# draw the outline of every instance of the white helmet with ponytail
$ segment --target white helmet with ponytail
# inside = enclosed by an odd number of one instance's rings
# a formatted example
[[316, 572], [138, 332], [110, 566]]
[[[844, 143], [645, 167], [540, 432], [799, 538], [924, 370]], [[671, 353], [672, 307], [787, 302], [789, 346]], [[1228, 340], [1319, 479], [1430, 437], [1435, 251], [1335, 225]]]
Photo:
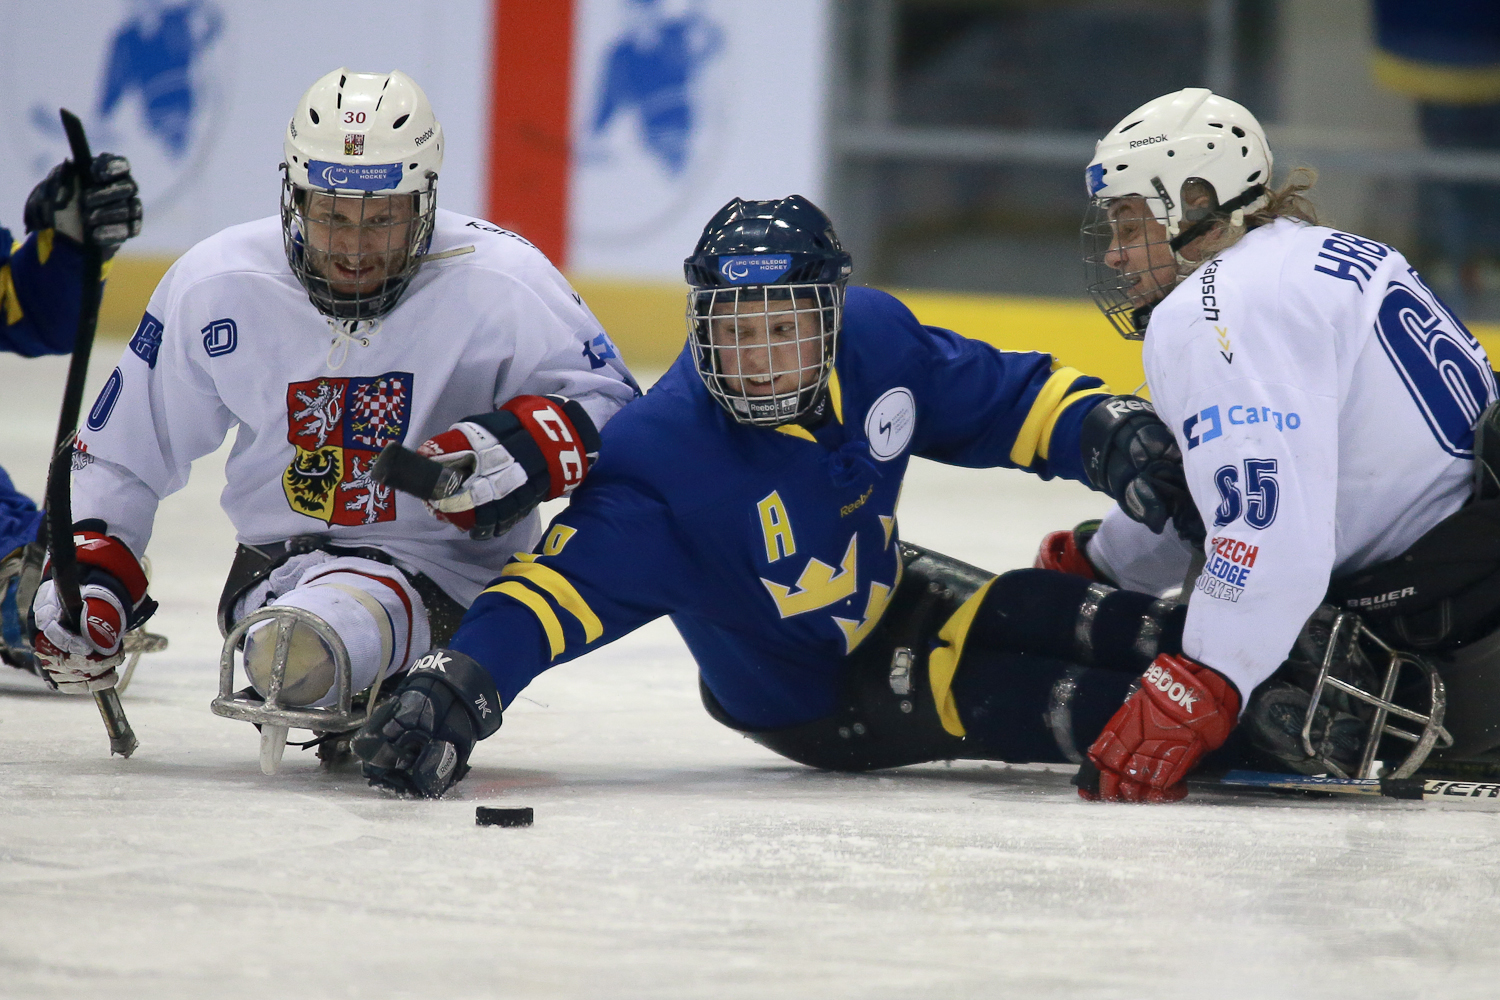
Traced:
[[[1111, 203], [1123, 198], [1144, 198], [1147, 215], [1163, 225], [1175, 255], [1221, 220], [1239, 226], [1244, 216], [1266, 204], [1273, 159], [1260, 124], [1245, 107], [1202, 88], [1189, 88], [1152, 100], [1125, 117], [1098, 142], [1095, 155], [1085, 171], [1090, 210], [1084, 226], [1084, 256], [1090, 268], [1090, 290], [1106, 315], [1128, 340], [1142, 337], [1149, 308], [1134, 307], [1125, 293], [1133, 276], [1104, 265], [1112, 233], [1108, 211]], [[1196, 181], [1195, 191], [1210, 195], [1190, 209], [1184, 188]]]

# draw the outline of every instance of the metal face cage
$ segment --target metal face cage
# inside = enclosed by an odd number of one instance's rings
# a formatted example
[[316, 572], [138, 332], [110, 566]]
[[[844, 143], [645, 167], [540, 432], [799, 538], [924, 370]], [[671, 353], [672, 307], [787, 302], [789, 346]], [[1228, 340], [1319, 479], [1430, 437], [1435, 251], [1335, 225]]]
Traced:
[[1175, 287], [1180, 275], [1178, 261], [1167, 226], [1169, 222], [1165, 210], [1157, 210], [1157, 199], [1134, 197], [1092, 199], [1086, 211], [1080, 231], [1087, 289], [1102, 312], [1121, 336], [1129, 340], [1143, 340], [1151, 309]]
[[[1377, 755], [1384, 739], [1389, 737], [1413, 746], [1402, 762], [1394, 768], [1387, 768], [1387, 777], [1404, 778], [1416, 773], [1432, 750], [1453, 747], [1453, 740], [1443, 725], [1446, 706], [1445, 684], [1433, 664], [1422, 656], [1394, 649], [1369, 630], [1356, 613], [1339, 613], [1333, 620], [1300, 735], [1303, 753], [1324, 765], [1332, 775], [1343, 778], [1377, 778]], [[1369, 721], [1357, 770], [1351, 773], [1319, 751], [1312, 734], [1319, 708], [1329, 692], [1336, 692], [1365, 705]], [[1339, 677], [1351, 662], [1365, 668], [1361, 672], [1379, 683], [1379, 692], [1372, 692]], [[1426, 713], [1396, 703], [1398, 693], [1418, 696], [1427, 702]], [[1412, 723], [1421, 728], [1415, 730], [1394, 724], [1392, 717]], [[1384, 657], [1383, 676], [1377, 676], [1380, 664], [1372, 662]], [[1407, 675], [1407, 685], [1402, 685], [1403, 673]]]
[[778, 426], [798, 419], [815, 405], [827, 384], [832, 369], [842, 318], [843, 288], [833, 283], [695, 289], [689, 292], [687, 310], [689, 337], [700, 374], [710, 394], [739, 423], [757, 426]]
[[287, 261], [317, 309], [330, 319], [349, 321], [375, 320], [393, 310], [418, 269], [430, 243], [434, 227], [436, 173], [428, 172], [426, 189], [409, 194], [349, 193], [303, 188], [292, 183], [286, 164], [282, 164], [281, 217]]

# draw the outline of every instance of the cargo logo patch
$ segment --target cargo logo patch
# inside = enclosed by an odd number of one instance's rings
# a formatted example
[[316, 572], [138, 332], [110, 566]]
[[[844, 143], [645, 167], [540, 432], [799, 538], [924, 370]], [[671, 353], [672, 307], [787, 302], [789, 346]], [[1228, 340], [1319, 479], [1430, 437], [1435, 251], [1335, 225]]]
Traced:
[[376, 457], [386, 444], [403, 440], [409, 425], [413, 374], [408, 372], [391, 372], [372, 377], [322, 378], [289, 384], [287, 392], [288, 440], [296, 451], [282, 478], [284, 491], [292, 510], [332, 525], [359, 525], [395, 520], [396, 514], [392, 490], [373, 481], [371, 474]]

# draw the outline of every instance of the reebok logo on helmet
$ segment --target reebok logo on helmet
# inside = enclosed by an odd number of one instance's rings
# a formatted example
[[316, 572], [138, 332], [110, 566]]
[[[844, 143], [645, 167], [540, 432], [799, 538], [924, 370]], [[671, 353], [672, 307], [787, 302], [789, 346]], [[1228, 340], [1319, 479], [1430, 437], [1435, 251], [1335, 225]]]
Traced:
[[1159, 143], [1168, 141], [1168, 137], [1164, 134], [1148, 137], [1138, 140], [1132, 140], [1129, 144], [1129, 148], [1133, 149]]

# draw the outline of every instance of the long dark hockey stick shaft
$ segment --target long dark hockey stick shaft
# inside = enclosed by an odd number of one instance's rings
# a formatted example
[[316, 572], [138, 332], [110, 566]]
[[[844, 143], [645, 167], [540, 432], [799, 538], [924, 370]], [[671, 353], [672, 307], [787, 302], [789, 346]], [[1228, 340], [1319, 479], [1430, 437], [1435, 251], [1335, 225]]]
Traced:
[[[63, 606], [63, 625], [77, 632], [83, 612], [72, 526], [70, 479], [76, 432], [101, 301], [102, 255], [96, 244], [85, 235], [83, 246], [83, 270], [79, 320], [59, 418], [55, 452], [49, 469], [46, 503], [52, 559], [53, 579]], [[114, 688], [93, 693], [109, 736], [111, 751], [128, 758], [139, 745]], [[70, 146], [76, 185], [75, 197], [81, 202], [93, 161], [81, 121], [69, 111], [61, 108], [60, 115]]]

